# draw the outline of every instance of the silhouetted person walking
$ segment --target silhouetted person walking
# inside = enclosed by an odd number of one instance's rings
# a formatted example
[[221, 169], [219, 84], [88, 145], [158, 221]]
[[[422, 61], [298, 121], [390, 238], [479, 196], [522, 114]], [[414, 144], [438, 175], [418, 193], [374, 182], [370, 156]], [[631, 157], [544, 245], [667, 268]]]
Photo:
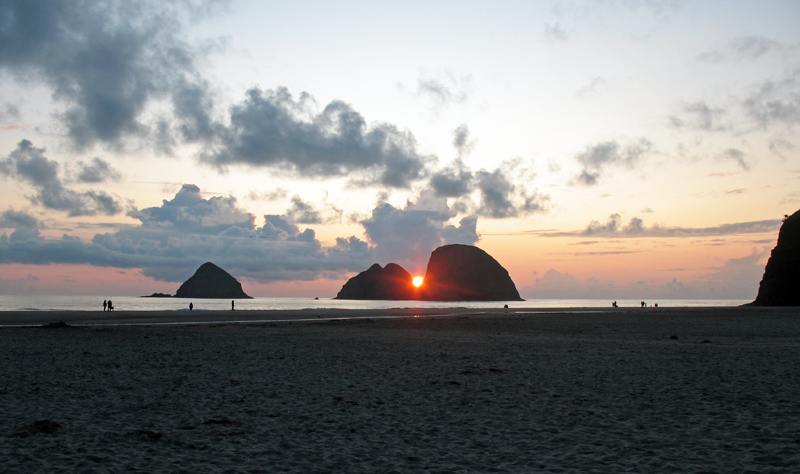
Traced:
[[107, 309], [107, 300], [104, 300], [103, 303], [103, 311], [105, 312]]
[[108, 311], [114, 311], [114, 309], [112, 301], [109, 298], [108, 303]]
[[193, 309], [193, 304], [191, 301], [189, 305], [189, 310], [192, 311]]
[[233, 312], [234, 308], [234, 300], [232, 300], [231, 303], [231, 309]]

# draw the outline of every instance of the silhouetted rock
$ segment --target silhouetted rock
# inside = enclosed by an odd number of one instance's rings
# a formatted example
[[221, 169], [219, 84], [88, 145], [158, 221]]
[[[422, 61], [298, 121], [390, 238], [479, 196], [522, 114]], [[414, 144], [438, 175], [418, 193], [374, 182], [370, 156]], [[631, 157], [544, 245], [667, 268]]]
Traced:
[[468, 245], [454, 244], [440, 247], [434, 250], [431, 255], [421, 289], [421, 299], [435, 301], [521, 301], [520, 296], [506, 269], [487, 253], [480, 248]]
[[169, 294], [159, 293], [158, 292], [147, 296], [143, 296], [141, 297], [148, 298], [170, 298], [173, 296]]
[[777, 245], [773, 250], [766, 266], [757, 297], [751, 305], [766, 306], [800, 306], [800, 210], [799, 210], [784, 220], [780, 230]]
[[184, 298], [223, 298], [227, 299], [246, 298], [252, 298], [243, 292], [241, 284], [232, 276], [224, 270], [210, 262], [206, 262], [198, 268], [194, 275], [184, 282], [176, 292], [175, 297]]
[[378, 300], [407, 300], [416, 299], [417, 292], [412, 281], [412, 276], [404, 269], [395, 263], [390, 263], [383, 267], [376, 263], [367, 270], [362, 272], [348, 280], [337, 295], [335, 299]]

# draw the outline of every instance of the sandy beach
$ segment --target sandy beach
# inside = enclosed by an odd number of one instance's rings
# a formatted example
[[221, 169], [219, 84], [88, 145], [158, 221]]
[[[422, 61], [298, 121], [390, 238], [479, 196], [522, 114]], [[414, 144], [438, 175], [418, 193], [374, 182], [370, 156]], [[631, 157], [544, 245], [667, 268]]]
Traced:
[[[209, 312], [189, 315], [185, 312], [112, 314], [97, 312], [0, 313], [0, 427], [0, 461], [4, 472], [607, 472], [793, 472], [800, 470], [800, 316], [798, 308], [679, 308], [505, 311], [401, 310], [375, 312]], [[71, 325], [63, 328], [8, 327], [22, 322], [39, 325], [61, 320]]]

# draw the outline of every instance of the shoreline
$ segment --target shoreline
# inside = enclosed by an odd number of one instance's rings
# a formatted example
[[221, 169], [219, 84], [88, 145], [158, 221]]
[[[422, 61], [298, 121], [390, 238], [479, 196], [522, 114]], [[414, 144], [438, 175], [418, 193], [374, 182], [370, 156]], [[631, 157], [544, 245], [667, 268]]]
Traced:
[[518, 317], [526, 315], [547, 314], [591, 314], [606, 316], [647, 316], [658, 315], [665, 316], [691, 313], [697, 316], [718, 316], [722, 314], [738, 315], [769, 314], [800, 315], [800, 308], [794, 307], [725, 306], [721, 307], [655, 307], [634, 308], [628, 307], [616, 308], [602, 307], [548, 308], [533, 307], [529, 308], [471, 308], [463, 307], [441, 308], [341, 309], [261, 310], [199, 310], [115, 311], [111, 312], [75, 310], [17, 311], [0, 311], [0, 328], [25, 327], [36, 327], [62, 322], [70, 326], [172, 325], [236, 324], [275, 322], [308, 322], [347, 319], [381, 319], [426, 317]]

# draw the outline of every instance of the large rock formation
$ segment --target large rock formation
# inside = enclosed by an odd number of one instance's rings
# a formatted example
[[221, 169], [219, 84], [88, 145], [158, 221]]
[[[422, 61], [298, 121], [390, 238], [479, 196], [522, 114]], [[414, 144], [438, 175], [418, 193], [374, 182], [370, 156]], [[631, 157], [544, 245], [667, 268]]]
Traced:
[[395, 263], [390, 263], [383, 267], [376, 263], [367, 270], [362, 272], [348, 280], [337, 295], [335, 299], [376, 300], [407, 300], [416, 299], [417, 291], [412, 282], [412, 276], [404, 269]]
[[506, 269], [501, 266], [494, 258], [480, 248], [468, 245], [455, 244], [439, 247], [432, 252], [421, 289], [421, 299], [433, 301], [521, 301], [520, 296]]
[[766, 266], [757, 297], [752, 304], [762, 306], [800, 306], [800, 210], [785, 219], [780, 230], [777, 245], [773, 250]]
[[347, 281], [335, 299], [416, 300], [441, 301], [521, 301], [520, 296], [507, 271], [493, 258], [484, 251], [474, 246], [454, 244], [440, 247], [432, 252], [422, 286], [417, 289], [413, 284], [411, 275], [401, 267], [393, 263], [388, 264], [383, 269], [378, 263], [374, 265]]
[[232, 276], [224, 270], [210, 262], [206, 262], [198, 268], [194, 275], [184, 282], [176, 292], [175, 297], [184, 298], [216, 298], [235, 299], [252, 298], [243, 292], [241, 284]]

